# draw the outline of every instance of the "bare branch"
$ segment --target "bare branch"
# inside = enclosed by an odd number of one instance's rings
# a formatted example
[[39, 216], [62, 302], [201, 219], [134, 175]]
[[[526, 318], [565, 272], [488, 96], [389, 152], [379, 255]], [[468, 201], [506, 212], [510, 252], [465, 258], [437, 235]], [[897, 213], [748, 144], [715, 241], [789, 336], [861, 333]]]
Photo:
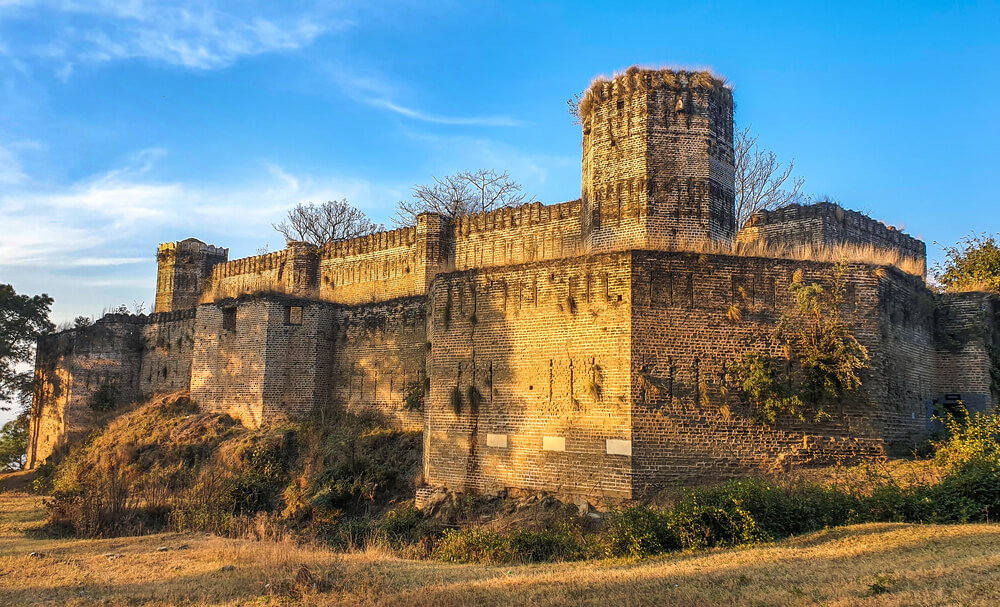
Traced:
[[300, 203], [288, 212], [288, 219], [272, 226], [289, 241], [307, 242], [316, 246], [322, 246], [334, 241], [354, 238], [385, 230], [383, 225], [374, 223], [360, 210], [350, 205], [347, 200], [331, 201], [318, 205], [310, 202], [306, 205]]
[[417, 215], [427, 212], [436, 213], [448, 219], [454, 219], [466, 215], [486, 212], [502, 208], [533, 202], [534, 198], [529, 198], [522, 190], [521, 185], [512, 179], [506, 171], [499, 173], [491, 169], [481, 169], [474, 171], [464, 171], [439, 179], [435, 177], [433, 183], [415, 185], [413, 189], [413, 200], [399, 202], [393, 222], [401, 227], [415, 224]]
[[760, 149], [757, 144], [758, 136], [751, 133], [749, 126], [736, 132], [734, 137], [735, 191], [737, 225], [742, 228], [754, 213], [766, 210], [772, 210], [791, 204], [806, 202], [806, 198], [800, 191], [805, 179], [801, 177], [792, 177], [794, 159], [784, 167], [773, 152]]

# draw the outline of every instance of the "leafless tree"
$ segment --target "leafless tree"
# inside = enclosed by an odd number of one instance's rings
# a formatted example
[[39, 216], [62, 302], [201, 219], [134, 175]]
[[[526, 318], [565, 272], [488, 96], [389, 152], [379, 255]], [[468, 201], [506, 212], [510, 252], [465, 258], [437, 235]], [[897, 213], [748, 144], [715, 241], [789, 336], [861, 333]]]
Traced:
[[805, 180], [801, 177], [792, 177], [794, 159], [785, 165], [779, 162], [773, 152], [759, 148], [757, 143], [758, 135], [752, 134], [749, 126], [736, 132], [734, 137], [735, 159], [735, 199], [737, 226], [741, 229], [754, 213], [765, 210], [772, 210], [791, 204], [806, 202], [808, 198], [799, 192]]
[[318, 205], [314, 203], [298, 204], [288, 212], [288, 218], [279, 224], [273, 224], [274, 228], [288, 240], [306, 242], [319, 247], [334, 241], [359, 237], [384, 230], [384, 225], [374, 223], [360, 210], [350, 205], [347, 200], [331, 201]]
[[529, 197], [523, 192], [520, 184], [512, 179], [506, 171], [499, 173], [491, 169], [481, 169], [474, 171], [465, 171], [439, 179], [435, 177], [432, 184], [418, 184], [413, 187], [413, 200], [399, 202], [393, 222], [400, 226], [415, 225], [417, 215], [427, 212], [437, 213], [448, 219], [454, 219], [464, 215], [486, 212], [501, 208], [514, 206], [535, 201], [534, 197]]

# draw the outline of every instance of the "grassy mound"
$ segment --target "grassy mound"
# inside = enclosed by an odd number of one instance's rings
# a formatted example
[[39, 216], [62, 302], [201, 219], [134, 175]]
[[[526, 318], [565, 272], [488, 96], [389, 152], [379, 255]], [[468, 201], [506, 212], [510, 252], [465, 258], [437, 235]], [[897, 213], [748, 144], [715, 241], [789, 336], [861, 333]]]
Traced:
[[41, 482], [49, 488], [49, 530], [85, 537], [141, 534], [165, 529], [206, 531], [229, 536], [280, 536], [291, 531], [345, 543], [412, 497], [420, 458], [420, 435], [388, 428], [376, 418], [326, 411], [315, 419], [262, 429], [247, 429], [225, 415], [201, 412], [184, 393], [156, 399], [116, 418], [71, 451]]

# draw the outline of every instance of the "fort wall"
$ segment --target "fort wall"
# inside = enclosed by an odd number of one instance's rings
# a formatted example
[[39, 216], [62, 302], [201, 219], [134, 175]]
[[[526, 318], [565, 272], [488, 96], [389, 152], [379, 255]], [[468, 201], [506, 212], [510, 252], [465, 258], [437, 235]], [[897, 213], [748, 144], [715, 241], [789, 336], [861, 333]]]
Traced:
[[139, 395], [139, 363], [142, 351], [141, 318], [127, 315], [107, 315], [89, 328], [65, 331], [43, 337], [38, 342], [35, 371], [36, 384], [33, 401], [29, 434], [28, 466], [33, 467], [43, 462], [61, 445], [89, 431], [100, 414], [92, 406], [97, 396], [109, 406], [134, 401]]
[[933, 367], [933, 334], [930, 323], [915, 317], [895, 327], [883, 312], [905, 298], [903, 291], [919, 288], [929, 297], [919, 280], [901, 273], [880, 277], [873, 266], [858, 264], [847, 267], [842, 277], [844, 300], [841, 313], [871, 357], [871, 366], [861, 372], [863, 390], [827, 411], [832, 417], [816, 423], [782, 415], [775, 424], [758, 423], [727, 368], [750, 352], [765, 353], [782, 362], [786, 358], [778, 343], [770, 339], [782, 315], [792, 312], [797, 304], [789, 287], [796, 271], [805, 283], [816, 282], [831, 290], [835, 264], [759, 258], [636, 251], [633, 278], [632, 342], [634, 466], [636, 492], [691, 478], [722, 478], [794, 463], [829, 463], [883, 455], [887, 448], [911, 446], [926, 434], [925, 413]]
[[154, 312], [169, 312], [194, 308], [199, 302], [205, 288], [205, 283], [213, 267], [228, 260], [228, 249], [208, 245], [194, 238], [190, 238], [179, 242], [160, 244], [157, 251], [158, 268]]
[[376, 412], [404, 430], [422, 431], [424, 422], [421, 402], [425, 402], [430, 380], [425, 367], [430, 347], [426, 325], [426, 297], [410, 297], [382, 303], [354, 306], [338, 306], [334, 309], [331, 341], [327, 347], [331, 354], [332, 369], [328, 376], [331, 403], [355, 412]]
[[583, 130], [582, 192], [584, 237], [594, 251], [618, 248], [672, 249], [707, 240], [731, 240], [735, 235], [734, 200], [733, 106], [731, 90], [708, 73], [635, 69], [608, 81], [595, 81], [580, 104]]
[[628, 380], [629, 372], [629, 255], [614, 253], [441, 275], [433, 284], [429, 300], [432, 352], [427, 366], [432, 379], [426, 416], [424, 456], [427, 482], [457, 490], [497, 492], [509, 487], [629, 498], [632, 471], [617, 458], [608, 458], [604, 451], [607, 440], [629, 440]]
[[146, 318], [140, 330], [143, 347], [140, 364], [139, 377], [139, 393], [143, 398], [158, 393], [165, 393], [187, 390], [190, 384], [195, 332], [195, 308], [164, 313], [155, 313]]
[[519, 264], [528, 262], [577, 256], [581, 248], [580, 201], [571, 201], [550, 206], [535, 203], [462, 217], [456, 223], [454, 241], [454, 269], [461, 270]]
[[984, 293], [950, 293], [941, 295], [935, 310], [937, 358], [939, 362], [935, 379], [936, 399], [941, 406], [964, 405], [969, 411], [984, 411], [1000, 403], [1000, 303], [995, 295]]
[[738, 242], [758, 242], [766, 246], [781, 247], [809, 246], [816, 247], [833, 247], [844, 244], [870, 246], [876, 249], [895, 251], [904, 256], [926, 263], [926, 246], [921, 240], [914, 238], [895, 228], [855, 211], [849, 210], [827, 201], [809, 205], [792, 205], [771, 211], [763, 211], [755, 214], [739, 232]]

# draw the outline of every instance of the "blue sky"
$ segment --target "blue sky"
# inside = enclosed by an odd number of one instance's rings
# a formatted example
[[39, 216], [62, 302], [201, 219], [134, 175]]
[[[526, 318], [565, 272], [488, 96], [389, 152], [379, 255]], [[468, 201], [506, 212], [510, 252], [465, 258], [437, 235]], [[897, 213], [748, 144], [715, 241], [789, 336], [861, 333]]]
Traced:
[[933, 242], [951, 243], [971, 230], [999, 231], [995, 146], [1000, 136], [1000, 3], [830, 3], [818, 8], [799, 2], [760, 7], [758, 3], [611, 3], [419, 2], [247, 2], [235, 3], [75, 0], [0, 0], [0, 280], [25, 293], [47, 292], [56, 298], [53, 316], [57, 323], [125, 302], [153, 302], [156, 243], [194, 237], [231, 249], [231, 258], [284, 246], [271, 227], [294, 203], [346, 198], [379, 221], [388, 222], [394, 205], [416, 183], [466, 168], [504, 168], [544, 203], [576, 199], [580, 188], [579, 129], [566, 111], [565, 100], [598, 76], [636, 64], [711, 67], [734, 83], [738, 125], [752, 124], [762, 144], [794, 163], [809, 193], [830, 196], [927, 240], [932, 257], [941, 257]]

